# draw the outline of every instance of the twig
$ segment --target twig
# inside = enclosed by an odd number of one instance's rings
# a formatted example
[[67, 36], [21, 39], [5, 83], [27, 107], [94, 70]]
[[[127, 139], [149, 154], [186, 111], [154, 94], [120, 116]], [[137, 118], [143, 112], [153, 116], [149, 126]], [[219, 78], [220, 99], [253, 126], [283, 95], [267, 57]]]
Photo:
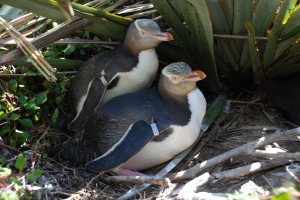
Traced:
[[[171, 174], [168, 177], [172, 180], [177, 180], [190, 179], [194, 177], [198, 174], [212, 167], [228, 160], [231, 158], [239, 156], [249, 155], [254, 156], [256, 155], [261, 157], [262, 156], [261, 152], [252, 150], [255, 148], [258, 148], [274, 142], [293, 139], [300, 134], [300, 128], [295, 128], [297, 129], [293, 129], [282, 132], [281, 131], [277, 131], [274, 133], [270, 135], [263, 137], [262, 137], [257, 140], [250, 142], [247, 143], [229, 151], [225, 153], [210, 159], [202, 162], [186, 170]], [[278, 155], [276, 154], [272, 154], [268, 153], [267, 157], [277, 157], [274, 155]], [[299, 154], [296, 154], [297, 160], [299, 159]], [[291, 156], [292, 155], [286, 153], [285, 155], [287, 155]], [[281, 157], [280, 153], [278, 157]]]
[[22, 152], [15, 148], [10, 146], [3, 143], [0, 143], [0, 146], [4, 148], [9, 149], [18, 153], [22, 153]]
[[180, 198], [185, 197], [189, 197], [194, 196], [198, 193], [195, 193], [198, 187], [204, 186], [206, 184], [210, 182], [213, 182], [221, 180], [225, 180], [234, 179], [261, 171], [268, 169], [286, 164], [291, 162], [285, 160], [268, 160], [270, 161], [265, 161], [253, 163], [249, 165], [240, 167], [233, 169], [215, 173], [211, 175], [209, 173], [205, 173], [198, 177], [190, 181], [172, 193], [172, 195], [176, 195]]
[[21, 34], [12, 26], [6, 22], [3, 18], [0, 17], [0, 23], [4, 26], [5, 30], [9, 33], [16, 42], [25, 55], [31, 58], [31, 61], [37, 69], [45, 78], [51, 82], [55, 82], [56, 78], [54, 74], [53, 74], [55, 71], [44, 58], [40, 52], [38, 52], [36, 48]]
[[[248, 36], [246, 35], [233, 35], [217, 34], [213, 34], [213, 37], [219, 38], [234, 39], [248, 40]], [[256, 40], [267, 40], [270, 38], [266, 37], [255, 37]], [[281, 40], [280, 38], [279, 40]]]
[[124, 183], [143, 184], [149, 184], [165, 186], [172, 184], [169, 178], [154, 177], [148, 176], [107, 176], [109, 177], [104, 177], [103, 180], [107, 183]]

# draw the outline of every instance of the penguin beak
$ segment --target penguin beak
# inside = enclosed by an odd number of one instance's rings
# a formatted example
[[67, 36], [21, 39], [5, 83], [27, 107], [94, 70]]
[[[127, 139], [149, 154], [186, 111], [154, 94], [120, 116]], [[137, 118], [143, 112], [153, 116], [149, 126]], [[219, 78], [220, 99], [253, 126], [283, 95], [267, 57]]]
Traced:
[[193, 73], [188, 75], [184, 77], [183, 81], [197, 81], [202, 80], [206, 78], [206, 75], [203, 71], [199, 70], [195, 70]]
[[150, 35], [150, 37], [151, 37], [158, 40], [163, 41], [169, 41], [173, 40], [173, 37], [171, 33], [167, 32], [160, 32], [162, 33], [154, 34]]

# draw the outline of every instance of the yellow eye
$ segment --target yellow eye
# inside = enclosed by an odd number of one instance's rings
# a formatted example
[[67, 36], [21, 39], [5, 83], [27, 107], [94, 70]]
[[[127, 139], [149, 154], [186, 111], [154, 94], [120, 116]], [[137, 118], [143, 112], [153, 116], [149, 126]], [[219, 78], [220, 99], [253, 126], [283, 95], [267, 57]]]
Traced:
[[174, 76], [172, 76], [172, 80], [177, 81], [178, 77]]
[[140, 30], [140, 34], [141, 36], [145, 36], [146, 35], [146, 31], [142, 30]]

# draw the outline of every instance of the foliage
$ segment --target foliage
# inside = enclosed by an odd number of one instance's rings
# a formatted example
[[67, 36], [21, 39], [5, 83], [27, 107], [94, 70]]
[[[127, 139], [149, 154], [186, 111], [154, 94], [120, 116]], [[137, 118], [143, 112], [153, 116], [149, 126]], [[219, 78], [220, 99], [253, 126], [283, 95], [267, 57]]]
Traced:
[[[4, 141], [5, 143], [15, 147], [26, 144], [26, 143], [32, 136], [32, 129], [37, 126], [43, 123], [50, 124], [48, 115], [52, 116], [55, 115], [55, 109], [59, 107], [61, 104], [66, 91], [67, 78], [62, 75], [57, 83], [51, 85], [48, 81], [43, 81], [41, 84], [41, 77], [35, 76], [36, 72], [23, 68], [22, 71], [26, 71], [23, 75], [17, 78], [10, 79], [6, 82], [2, 81], [0, 85], [1, 89], [0, 120], [1, 124], [0, 129], [0, 136]], [[52, 121], [55, 122], [56, 118]]]
[[[8, 200], [19, 199], [19, 197], [22, 197], [22, 199], [29, 199], [27, 192], [23, 190], [23, 186], [28, 182], [29, 183], [33, 183], [37, 181], [37, 180], [43, 172], [39, 169], [33, 169], [31, 173], [26, 173], [23, 171], [25, 171], [26, 161], [25, 157], [23, 154], [19, 154], [15, 162], [15, 166], [16, 170], [13, 171], [12, 169], [6, 168], [0, 166], [0, 184], [1, 188], [7, 187], [6, 188], [8, 189], [4, 190], [0, 190], [0, 200]], [[22, 175], [25, 173], [25, 179], [23, 178], [20, 179], [20, 176], [24, 176]]]

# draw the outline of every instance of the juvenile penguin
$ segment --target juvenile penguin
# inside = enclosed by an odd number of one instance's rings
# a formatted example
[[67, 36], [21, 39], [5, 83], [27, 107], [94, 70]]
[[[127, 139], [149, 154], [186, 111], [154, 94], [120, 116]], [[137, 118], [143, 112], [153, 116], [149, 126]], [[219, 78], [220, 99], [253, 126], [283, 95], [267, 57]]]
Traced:
[[144, 89], [150, 86], [156, 75], [159, 63], [155, 49], [160, 42], [174, 40], [171, 34], [167, 32], [161, 32], [160, 27], [154, 21], [147, 19], [138, 19], [129, 26], [123, 45], [113, 50], [102, 53], [88, 60], [78, 71], [71, 84], [68, 95], [69, 102], [71, 110], [75, 115], [74, 119], [69, 125], [69, 130], [76, 130], [80, 128], [90, 114], [93, 113], [96, 108], [112, 98], [122, 94], [129, 93]]
[[93, 171], [99, 171], [112, 170], [119, 175], [140, 175], [140, 173], [131, 170], [143, 170], [160, 164], [170, 159], [193, 144], [199, 135], [201, 125], [206, 109], [206, 101], [202, 93], [196, 86], [196, 82], [205, 78], [206, 76], [202, 71], [198, 70], [193, 72], [186, 63], [180, 62], [171, 64], [163, 69], [159, 82], [158, 88], [154, 88], [146, 90], [119, 96], [100, 106], [87, 121], [82, 130], [76, 132], [74, 136], [63, 144], [59, 155], [64, 160], [68, 160], [76, 164], [86, 164], [86, 169]]

